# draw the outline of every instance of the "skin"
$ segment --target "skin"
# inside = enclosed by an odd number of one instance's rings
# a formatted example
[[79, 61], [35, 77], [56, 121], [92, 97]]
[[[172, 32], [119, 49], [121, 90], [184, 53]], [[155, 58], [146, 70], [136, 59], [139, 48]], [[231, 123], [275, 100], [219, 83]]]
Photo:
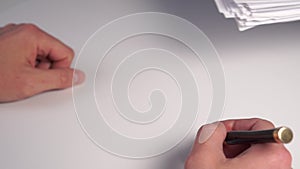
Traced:
[[[287, 149], [281, 144], [275, 143], [271, 143], [248, 145], [225, 145], [224, 142], [226, 135], [227, 131], [238, 130], [257, 130], [270, 129], [275, 127], [271, 122], [264, 120], [255, 118], [253, 119], [248, 119], [232, 120], [222, 121], [218, 123], [206, 125], [201, 127], [198, 132], [197, 137], [192, 150], [187, 160], [185, 165], [185, 169], [254, 169], [291, 169], [291, 163], [292, 159], [291, 155]], [[203, 141], [203, 133], [207, 134], [207, 129], [211, 130], [212, 126], [216, 126], [215, 127], [211, 135], [207, 136], [209, 137]]]
[[33, 24], [8, 24], [0, 29], [0, 86], [1, 90], [0, 95], [0, 102], [10, 102], [20, 100], [46, 91], [58, 89], [64, 89], [72, 86], [73, 77], [74, 79], [74, 84], [81, 84], [84, 80], [84, 73], [78, 70], [73, 70], [70, 66], [74, 56], [74, 53], [72, 49], [57, 39], [43, 31]]

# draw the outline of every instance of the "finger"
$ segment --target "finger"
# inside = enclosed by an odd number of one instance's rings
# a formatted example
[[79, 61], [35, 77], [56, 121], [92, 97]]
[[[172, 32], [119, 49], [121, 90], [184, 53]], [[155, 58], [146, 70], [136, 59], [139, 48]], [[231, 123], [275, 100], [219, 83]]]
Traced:
[[36, 68], [43, 69], [50, 69], [52, 64], [51, 62], [47, 61], [40, 61], [42, 62], [38, 62], [36, 65]]
[[[74, 54], [73, 50], [68, 46], [63, 43], [59, 40], [45, 32], [36, 26], [31, 24], [22, 24], [19, 28], [24, 30], [23, 32], [31, 34], [34, 42], [31, 42], [36, 45], [37, 55], [41, 57], [44, 57], [52, 61], [52, 64], [51, 68], [65, 68], [70, 67]], [[35, 61], [35, 58], [32, 58], [33, 61]], [[37, 56], [32, 56], [35, 57]]]
[[41, 56], [37, 56], [36, 61], [35, 67], [41, 69], [50, 69], [52, 65], [52, 62], [48, 59]]
[[227, 130], [229, 131], [236, 130], [261, 130], [274, 128], [274, 124], [273, 124], [269, 121], [263, 119], [255, 118], [250, 118], [252, 119], [248, 119], [232, 120], [227, 120], [223, 121], [224, 125], [225, 125]]
[[84, 81], [84, 77], [85, 77], [83, 72], [79, 70], [76, 70], [68, 68], [62, 68], [58, 69], [50, 69], [46, 70], [42, 69], [33, 69], [31, 73], [31, 86], [35, 87], [31, 87], [27, 93], [31, 93], [31, 95], [33, 95], [46, 91], [57, 89], [62, 89], [67, 88], [72, 86], [72, 84], [76, 85], [81, 83]]

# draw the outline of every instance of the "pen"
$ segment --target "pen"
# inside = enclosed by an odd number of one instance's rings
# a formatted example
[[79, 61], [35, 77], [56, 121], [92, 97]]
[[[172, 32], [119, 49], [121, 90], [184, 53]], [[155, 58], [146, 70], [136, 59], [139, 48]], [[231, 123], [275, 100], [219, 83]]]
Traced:
[[265, 130], [249, 131], [232, 131], [228, 132], [225, 140], [225, 144], [231, 145], [238, 144], [248, 144], [267, 143], [283, 143], [285, 144], [291, 142], [293, 138], [293, 133], [291, 129], [283, 126], [284, 127], [280, 127], [272, 129]]

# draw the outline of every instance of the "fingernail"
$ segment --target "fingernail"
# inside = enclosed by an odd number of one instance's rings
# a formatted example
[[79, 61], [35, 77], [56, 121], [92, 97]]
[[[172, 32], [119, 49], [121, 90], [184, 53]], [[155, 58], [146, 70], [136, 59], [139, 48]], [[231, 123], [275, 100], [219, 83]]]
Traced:
[[83, 72], [79, 70], [75, 70], [73, 76], [73, 84], [76, 85], [83, 83], [85, 79], [85, 75], [84, 72]]
[[198, 143], [201, 144], [205, 143], [212, 135], [214, 133], [220, 122], [215, 122], [213, 123], [204, 125], [200, 130], [200, 134], [198, 139]]

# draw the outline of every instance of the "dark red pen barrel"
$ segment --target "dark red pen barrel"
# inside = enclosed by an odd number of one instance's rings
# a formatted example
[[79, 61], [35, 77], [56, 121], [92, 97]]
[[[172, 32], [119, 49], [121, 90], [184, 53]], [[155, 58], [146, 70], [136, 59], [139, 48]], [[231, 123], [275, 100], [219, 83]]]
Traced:
[[234, 131], [228, 132], [225, 140], [226, 144], [232, 145], [233, 144], [249, 144], [264, 143], [277, 142], [275, 138], [274, 137], [274, 131], [277, 129], [269, 129], [271, 130], [253, 131]]

